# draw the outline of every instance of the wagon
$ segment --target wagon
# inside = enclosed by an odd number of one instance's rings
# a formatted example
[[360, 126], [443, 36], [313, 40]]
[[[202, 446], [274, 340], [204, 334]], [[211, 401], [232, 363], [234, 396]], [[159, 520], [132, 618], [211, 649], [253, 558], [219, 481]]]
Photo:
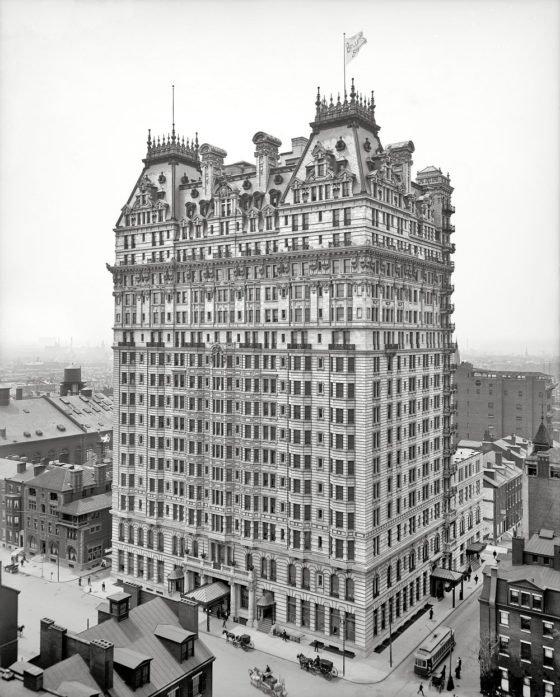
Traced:
[[259, 689], [266, 694], [276, 697], [287, 697], [287, 691], [285, 687], [284, 680], [279, 676], [277, 677], [269, 670], [262, 671], [255, 667], [248, 670], [250, 679], [251, 685]]

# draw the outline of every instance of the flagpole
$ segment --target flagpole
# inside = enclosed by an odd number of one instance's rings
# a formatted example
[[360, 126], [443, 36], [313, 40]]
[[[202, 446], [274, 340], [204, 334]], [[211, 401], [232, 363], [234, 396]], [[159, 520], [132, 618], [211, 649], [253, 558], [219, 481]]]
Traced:
[[346, 58], [345, 53], [346, 55], [346, 50], [345, 33], [343, 33], [343, 55], [344, 77], [344, 100], [346, 97]]

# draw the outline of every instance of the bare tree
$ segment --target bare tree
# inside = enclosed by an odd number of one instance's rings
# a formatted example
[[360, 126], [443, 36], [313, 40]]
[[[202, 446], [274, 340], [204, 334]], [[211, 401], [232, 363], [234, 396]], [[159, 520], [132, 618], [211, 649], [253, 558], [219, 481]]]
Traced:
[[498, 663], [499, 639], [487, 634], [481, 636], [478, 658], [480, 669], [480, 685], [482, 694], [487, 695], [496, 695], [500, 682], [500, 674], [498, 668]]

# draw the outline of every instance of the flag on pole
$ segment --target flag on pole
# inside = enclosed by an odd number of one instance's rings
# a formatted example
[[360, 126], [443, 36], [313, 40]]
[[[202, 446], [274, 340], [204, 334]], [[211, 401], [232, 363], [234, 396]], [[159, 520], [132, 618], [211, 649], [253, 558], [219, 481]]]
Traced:
[[367, 43], [367, 39], [363, 36], [363, 32], [359, 32], [345, 40], [345, 65], [347, 65], [352, 59], [356, 57], [362, 46]]

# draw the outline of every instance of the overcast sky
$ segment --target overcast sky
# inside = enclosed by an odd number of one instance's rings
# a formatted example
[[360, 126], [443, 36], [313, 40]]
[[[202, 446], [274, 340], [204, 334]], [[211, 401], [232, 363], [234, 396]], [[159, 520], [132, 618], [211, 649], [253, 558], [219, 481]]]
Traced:
[[171, 84], [175, 83], [175, 117], [177, 132], [226, 149], [229, 161], [254, 159], [253, 134], [261, 129], [280, 138], [288, 151], [292, 137], [309, 135], [317, 85], [328, 94], [343, 90], [342, 35], [363, 31], [368, 42], [347, 69], [360, 91], [375, 90], [376, 116], [383, 144], [410, 139], [415, 143], [414, 172], [432, 164], [450, 173], [455, 192], [455, 318], [460, 349], [558, 351], [559, 95], [559, 2], [555, 0], [476, 1], [332, 0], [264, 1], [136, 0], [0, 0], [0, 344], [8, 345], [50, 336], [77, 343], [111, 343], [112, 283], [104, 263], [114, 260], [113, 226], [141, 170], [148, 127], [154, 135], [171, 130]]

